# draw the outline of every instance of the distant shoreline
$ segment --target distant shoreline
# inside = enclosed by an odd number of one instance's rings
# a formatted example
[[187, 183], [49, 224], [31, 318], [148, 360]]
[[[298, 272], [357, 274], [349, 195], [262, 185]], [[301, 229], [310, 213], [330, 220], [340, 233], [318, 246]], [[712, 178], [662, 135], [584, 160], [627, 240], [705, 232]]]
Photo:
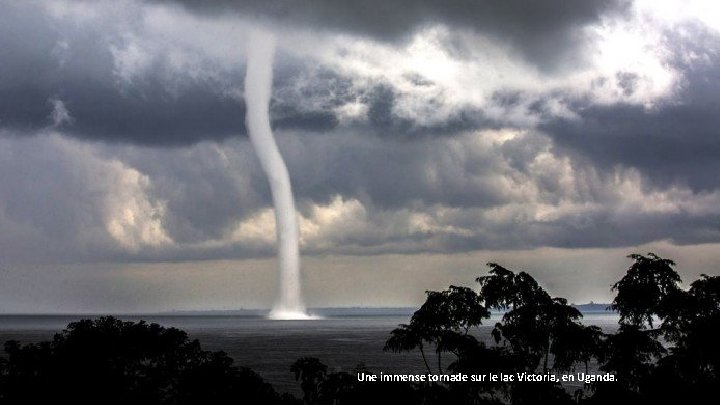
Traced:
[[[149, 316], [155, 317], [160, 316], [265, 316], [270, 309], [236, 309], [234, 310], [176, 310], [156, 312], [78, 312], [74, 313], [66, 312], [49, 313], [45, 312], [11, 313], [0, 313], [0, 316], [60, 316], [73, 317], [110, 315], [117, 316], [130, 316], [134, 317]], [[418, 309], [413, 307], [322, 307], [318, 308], [309, 308], [308, 313], [324, 316], [368, 316], [375, 315], [398, 316], [410, 316]], [[616, 311], [608, 310], [610, 304], [602, 303], [589, 303], [585, 304], [570, 305], [584, 314], [595, 313], [613, 313]], [[495, 314], [503, 312], [492, 312]]]

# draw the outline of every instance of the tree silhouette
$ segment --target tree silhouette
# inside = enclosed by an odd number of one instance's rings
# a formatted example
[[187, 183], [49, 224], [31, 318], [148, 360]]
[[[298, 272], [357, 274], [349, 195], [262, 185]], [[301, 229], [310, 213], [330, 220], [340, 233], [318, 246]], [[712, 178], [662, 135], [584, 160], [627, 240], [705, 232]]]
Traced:
[[451, 286], [442, 292], [428, 291], [426, 301], [413, 315], [409, 324], [404, 324], [391, 332], [391, 336], [386, 343], [384, 350], [388, 351], [410, 351], [416, 348], [420, 350], [429, 373], [433, 372], [427, 361], [424, 350], [424, 342], [429, 344], [434, 345], [437, 358], [437, 372], [443, 374], [442, 357], [442, 352], [450, 352], [458, 356], [457, 345], [460, 341], [462, 336], [467, 336], [470, 329], [481, 324], [483, 319], [489, 318], [490, 314], [483, 304], [482, 300], [471, 288]]
[[648, 255], [632, 254], [627, 257], [635, 260], [623, 278], [613, 285], [612, 290], [618, 292], [610, 308], [620, 313], [620, 322], [642, 327], [646, 324], [653, 328], [653, 316], [660, 315], [661, 304], [664, 299], [675, 294], [680, 290], [678, 285], [682, 280], [672, 267], [676, 264], [671, 260], [662, 258], [652, 253], [648, 253]]
[[633, 390], [637, 390], [640, 386], [643, 379], [647, 378], [652, 370], [653, 365], [666, 351], [662, 345], [656, 338], [656, 334], [649, 333], [636, 325], [621, 324], [617, 333], [608, 335], [605, 344], [604, 352], [601, 356], [602, 370], [614, 372], [622, 383]]
[[[616, 382], [596, 382], [577, 392], [574, 400], [560, 384], [547, 383], [461, 384], [437, 384], [420, 387], [418, 392], [426, 403], [454, 403], [458, 404], [507, 403], [515, 404], [562, 403], [605, 404], [613, 402], [647, 404], [678, 403], [705, 403], [716, 394], [720, 379], [720, 277], [703, 275], [691, 284], [689, 290], [683, 290], [673, 261], [651, 253], [646, 255], [634, 254], [627, 256], [634, 261], [625, 274], [611, 289], [617, 294], [610, 307], [620, 315], [617, 332], [605, 334], [597, 326], [586, 326], [580, 322], [582, 315], [563, 298], [552, 297], [526, 272], [517, 273], [491, 262], [489, 274], [476, 278], [480, 286], [479, 295], [465, 289], [462, 294], [452, 294], [458, 286], [442, 292], [428, 292], [426, 302], [413, 316], [410, 323], [393, 330], [385, 350], [402, 351], [423, 350], [423, 344], [434, 345], [437, 352], [451, 352], [458, 358], [446, 368], [454, 373], [481, 374], [520, 371], [569, 371], [582, 364], [587, 374], [590, 362], [596, 362], [600, 370], [614, 374]], [[505, 311], [491, 332], [497, 346], [487, 347], [467, 331], [488, 316], [488, 310]], [[471, 302], [464, 312], [457, 309], [465, 301]]]
[[209, 404], [246, 401], [250, 403], [276, 404], [281, 400], [270, 385], [249, 369], [233, 367], [233, 362], [225, 353], [204, 351], [197, 340], [190, 340], [185, 332], [172, 328], [164, 328], [156, 324], [124, 322], [112, 317], [102, 317], [95, 320], [84, 320], [72, 323], [50, 342], [22, 345], [14, 340], [5, 343], [7, 358], [0, 360], [0, 403], [11, 404], [49, 403], [64, 400], [79, 404], [126, 404], [130, 403], [149, 404]]
[[428, 372], [432, 374], [432, 370], [428, 362], [424, 349], [422, 332], [417, 324], [402, 324], [397, 328], [390, 332], [391, 337], [387, 340], [383, 349], [384, 351], [403, 352], [409, 352], [418, 349], [420, 352], [425, 366]]
[[720, 381], [720, 316], [720, 277], [710, 277], [702, 274], [702, 278], [692, 283], [690, 290], [674, 296], [666, 302], [661, 312], [663, 323], [660, 329], [672, 345], [669, 349], [669, 354], [658, 361], [647, 381], [643, 390], [645, 395], [652, 401], [670, 400], [700, 403], [710, 396], [715, 394]]
[[[447, 352], [454, 354], [456, 358], [448, 367], [450, 371], [478, 374], [521, 371], [569, 370], [581, 362], [587, 368], [590, 361], [597, 357], [602, 343], [602, 334], [599, 328], [580, 324], [581, 313], [562, 298], [553, 298], [526, 272], [515, 273], [497, 264], [489, 263], [489, 275], [477, 278], [480, 288], [479, 295], [469, 288], [451, 286], [448, 290], [437, 292], [428, 291], [425, 303], [413, 315], [410, 323], [393, 330], [385, 346], [385, 350], [400, 351], [420, 350], [424, 359], [423, 343], [434, 345], [439, 359], [441, 354]], [[505, 398], [514, 403], [530, 403], [533, 396], [559, 403], [565, 402], [571, 397], [554, 383], [493, 385], [476, 383], [471, 385], [453, 384], [449, 388], [452, 395], [490, 402]], [[501, 321], [496, 324], [492, 332], [497, 346], [488, 348], [468, 332], [489, 316], [491, 309], [505, 311]], [[443, 368], [438, 361], [438, 372], [443, 374]], [[550, 358], [554, 359], [551, 367]]]
[[[651, 253], [646, 256], [635, 254], [628, 256], [635, 261], [624, 277], [612, 287], [618, 293], [612, 305], [621, 315], [619, 332], [607, 336], [601, 369], [613, 372], [619, 377], [618, 387], [601, 386], [594, 397], [632, 400], [636, 402], [659, 403], [686, 401], [692, 403], [699, 403], [712, 394], [720, 382], [720, 291], [720, 277], [709, 277], [705, 275], [691, 284], [691, 288], [686, 292], [679, 287], [680, 278], [673, 268], [674, 262]], [[659, 338], [664, 336], [667, 348]]]
[[327, 372], [327, 366], [320, 362], [318, 358], [304, 357], [299, 359], [291, 365], [290, 369], [295, 375], [296, 381], [300, 381], [302, 390], [304, 394], [304, 402], [307, 404], [314, 404], [318, 402], [319, 394], [319, 388], [320, 382], [324, 379]]
[[580, 323], [582, 315], [577, 309], [569, 305], [564, 298], [553, 298], [542, 288], [532, 276], [525, 272], [515, 273], [495, 263], [487, 263], [490, 268], [489, 275], [480, 277], [476, 280], [481, 286], [480, 296], [484, 298], [486, 307], [497, 310], [505, 310], [502, 321], [496, 324], [492, 334], [498, 343], [504, 339], [509, 342], [514, 352], [525, 359], [525, 368], [530, 371], [536, 371], [542, 360], [542, 371], [546, 372], [552, 368], [548, 365], [551, 354], [554, 358], [553, 370], [567, 370], [580, 361], [586, 364], [596, 355], [601, 334], [598, 328], [585, 326]]
[[[395, 382], [391, 383], [363, 383], [358, 381], [355, 374], [351, 374], [344, 372], [328, 372], [326, 365], [316, 358], [308, 357], [299, 358], [290, 368], [295, 373], [296, 379], [300, 381], [303, 392], [303, 403], [315, 405], [363, 405], [377, 403], [418, 405], [422, 404], [419, 389], [408, 383]], [[356, 366], [354, 373], [364, 372], [369, 374], [373, 373], [362, 366]]]

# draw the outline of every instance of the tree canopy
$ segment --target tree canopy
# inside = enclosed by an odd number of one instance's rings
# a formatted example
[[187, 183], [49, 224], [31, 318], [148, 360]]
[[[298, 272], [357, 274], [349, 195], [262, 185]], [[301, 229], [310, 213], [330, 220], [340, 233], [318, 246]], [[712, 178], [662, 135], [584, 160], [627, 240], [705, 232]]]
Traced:
[[53, 403], [59, 401], [81, 404], [209, 404], [246, 401], [271, 404], [279, 403], [280, 399], [273, 389], [250, 369], [234, 367], [233, 360], [223, 352], [204, 351], [197, 340], [190, 340], [185, 332], [174, 328], [164, 328], [157, 324], [125, 322], [109, 316], [96, 319], [73, 322], [50, 342], [23, 345], [13, 340], [5, 342], [6, 358], [0, 358], [0, 403], [11, 404]]

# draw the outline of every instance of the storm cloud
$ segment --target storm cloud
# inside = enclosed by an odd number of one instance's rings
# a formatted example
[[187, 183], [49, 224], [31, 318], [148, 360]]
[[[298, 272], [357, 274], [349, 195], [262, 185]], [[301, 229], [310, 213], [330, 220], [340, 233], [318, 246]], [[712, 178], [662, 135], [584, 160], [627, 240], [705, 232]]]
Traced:
[[[555, 247], [612, 247], [637, 245], [663, 239], [682, 244], [715, 242], [719, 236], [720, 191], [697, 193], [682, 187], [660, 188], [650, 185], [636, 169], [601, 170], [552, 153], [552, 139], [539, 133], [504, 131], [459, 134], [450, 141], [436, 137], [413, 142], [379, 139], [351, 133], [309, 136], [303, 133], [286, 133], [278, 138], [296, 188], [304, 254], [330, 254], [445, 253], [492, 249]], [[3, 139], [2, 173], [13, 173], [0, 178], [4, 229], [15, 229], [0, 244], [6, 260], [41, 259], [88, 261], [186, 260], [219, 258], [262, 257], [273, 253], [274, 225], [270, 194], [247, 141], [232, 141], [218, 145], [207, 142], [190, 147], [162, 149], [110, 144], [87, 145], [56, 134], [32, 138], [17, 137]]]
[[[720, 242], [720, 117], [720, 25], [709, 1], [680, 6], [673, 1], [451, 1], [447, 2], [249, 1], [28, 1], [0, 0], [0, 268], [62, 265], [65, 273], [87, 277], [93, 264], [131, 268], [143, 275], [142, 266], [163, 267], [160, 263], [181, 263], [189, 281], [204, 262], [232, 260], [252, 266], [274, 255], [274, 223], [269, 187], [245, 135], [244, 78], [248, 32], [260, 26], [278, 38], [271, 107], [272, 123], [295, 189], [301, 229], [301, 252], [314, 264], [332, 273], [332, 258], [339, 257], [366, 276], [375, 262], [421, 263], [425, 254], [453, 261], [502, 251], [505, 258], [559, 250], [577, 264], [573, 251], [603, 252], [659, 245], [671, 251], [703, 250]], [[568, 268], [543, 273], [555, 281], [576, 270]], [[441, 268], [424, 270], [431, 280], [445, 280]], [[7, 278], [20, 287], [25, 275], [8, 270]], [[39, 271], [29, 270], [27, 278], [38, 281]], [[342, 283], [331, 277], [320, 284]]]
[[[613, 2], [584, 2], [580, 4], [552, 1], [520, 5], [506, 2], [460, 2], [439, 6], [433, 2], [411, 6], [400, 3], [363, 4], [359, 9], [344, 2], [277, 3], [255, 2], [214, 2], [212, 7], [200, 2], [159, 2], [153, 5], [134, 1], [88, 3], [67, 1], [53, 3], [8, 1], [2, 3], [0, 47], [0, 119], [5, 128], [35, 132], [53, 124], [53, 101], [61, 102], [71, 119], [61, 123], [66, 134], [83, 138], [153, 145], [187, 145], [203, 140], [221, 140], [244, 132], [244, 106], [238, 78], [244, 75], [244, 47], [241, 40], [255, 22], [251, 17], [264, 16], [260, 21], [271, 26], [281, 24], [284, 34], [272, 108], [274, 127], [324, 132], [344, 123], [364, 127], [373, 133], [405, 135], [452, 133], [462, 129], [495, 126], [505, 110], [500, 102], [493, 117], [477, 105], [446, 106], [447, 90], [415, 71], [401, 72], [402, 80], [418, 92], [399, 88], [390, 78], [370, 84], [356, 72], [339, 70], [334, 64], [341, 63], [348, 44], [328, 44], [335, 56], [317, 55], [309, 43], [293, 43], [292, 26], [311, 38], [316, 30], [328, 39], [327, 27], [345, 28], [344, 32], [390, 41], [402, 36], [411, 39], [417, 31], [429, 27], [472, 28], [498, 47], [509, 39], [508, 52], [517, 55], [518, 61], [537, 67], [551, 62], [538, 59], [562, 60], [561, 54], [586, 45], [589, 40], [573, 46], [566, 42], [577, 42], [583, 27], [626, 7]], [[475, 58], [472, 49], [473, 38], [443, 31], [433, 38], [445, 52], [468, 62]], [[436, 109], [443, 114], [430, 119], [418, 117], [420, 106], [408, 104], [427, 103], [423, 109]], [[349, 121], [342, 119], [355, 108], [366, 109], [368, 114]], [[379, 9], [387, 21], [375, 18]]]
[[[668, 33], [666, 39], [676, 48], [668, 62], [684, 73], [682, 84], [671, 99], [649, 108], [625, 103], [615, 103], [607, 105], [595, 105], [585, 102], [578, 102], [570, 107], [577, 115], [575, 119], [551, 118], [539, 127], [552, 136], [559, 150], [580, 155], [599, 167], [608, 168], [618, 165], [636, 168], [658, 185], [665, 187], [675, 184], [685, 185], [696, 191], [711, 191], [720, 188], [720, 179], [715, 175], [720, 169], [720, 62], [720, 34], [698, 25], [684, 26], [684, 35], [676, 32]], [[618, 75], [607, 79], [616, 81], [630, 94], [635, 91], [632, 75]]]
[[517, 0], [504, 1], [500, 0], [473, 1], [469, 0], [453, 0], [440, 3], [432, 0], [414, 1], [390, 1], [372, 0], [359, 3], [351, 1], [316, 0], [297, 2], [252, 0], [248, 1], [227, 0], [208, 3], [204, 2], [179, 0], [178, 3], [193, 11], [220, 14], [232, 12], [242, 16], [250, 15], [281, 24], [289, 24], [299, 27], [355, 34], [369, 37], [375, 40], [395, 42], [407, 41], [417, 30], [429, 25], [441, 24], [461, 30], [466, 29], [486, 34], [519, 50], [525, 58], [545, 68], [558, 68], [570, 54], [588, 38], [584, 37], [580, 28], [588, 24], [596, 23], [606, 17], [616, 17], [628, 8], [630, 2], [622, 0], [595, 0], [579, 2], [568, 2], [560, 0], [547, 0], [532, 2]]

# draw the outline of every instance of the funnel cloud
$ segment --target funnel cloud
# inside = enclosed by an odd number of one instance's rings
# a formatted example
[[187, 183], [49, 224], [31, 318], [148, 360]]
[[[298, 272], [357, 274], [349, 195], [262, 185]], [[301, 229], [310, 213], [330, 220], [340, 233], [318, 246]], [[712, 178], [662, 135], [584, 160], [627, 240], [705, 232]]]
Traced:
[[297, 215], [287, 167], [279, 151], [271, 130], [269, 112], [269, 106], [272, 84], [272, 68], [275, 44], [273, 36], [267, 33], [255, 32], [250, 35], [248, 46], [248, 60], [245, 81], [245, 95], [247, 107], [246, 122], [249, 137], [259, 159], [261, 166], [269, 181], [275, 212], [278, 257], [279, 265], [279, 298], [270, 314], [272, 319], [295, 319], [308, 317], [301, 296]]

